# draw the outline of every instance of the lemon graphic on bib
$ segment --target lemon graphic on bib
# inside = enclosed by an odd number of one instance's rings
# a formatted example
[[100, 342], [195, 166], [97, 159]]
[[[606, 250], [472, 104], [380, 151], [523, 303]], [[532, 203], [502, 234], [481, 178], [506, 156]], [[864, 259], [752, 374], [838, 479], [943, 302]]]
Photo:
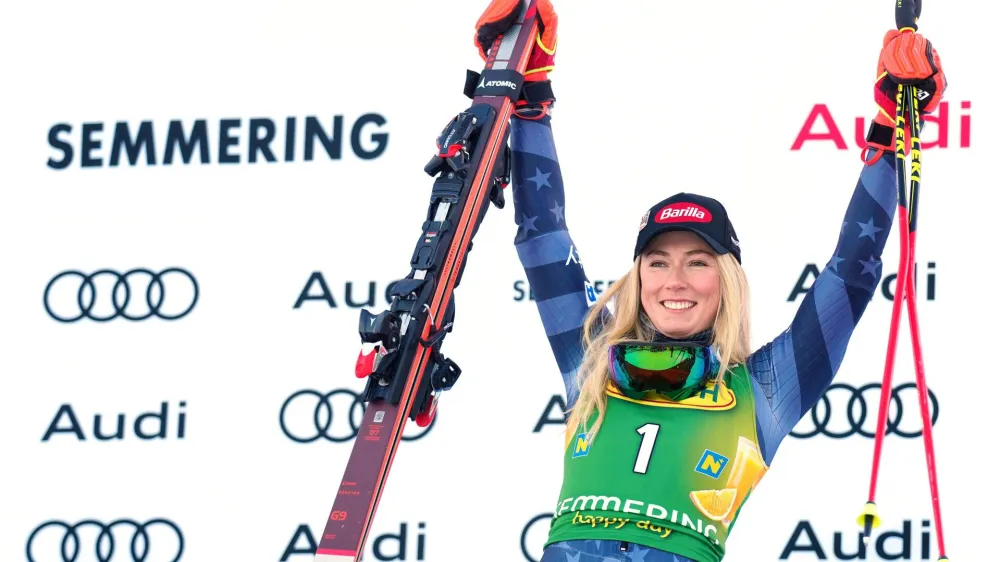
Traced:
[[728, 488], [720, 490], [703, 490], [690, 492], [690, 497], [696, 508], [706, 517], [715, 521], [720, 521], [729, 514], [735, 504], [735, 500], [737, 496], [737, 490], [733, 488]]
[[691, 491], [689, 495], [693, 504], [706, 517], [715, 521], [721, 521], [727, 528], [732, 522], [733, 518], [749, 492], [756, 486], [767, 471], [767, 467], [758, 448], [754, 442], [743, 437], [739, 437], [736, 455], [727, 482], [722, 490], [707, 490]]

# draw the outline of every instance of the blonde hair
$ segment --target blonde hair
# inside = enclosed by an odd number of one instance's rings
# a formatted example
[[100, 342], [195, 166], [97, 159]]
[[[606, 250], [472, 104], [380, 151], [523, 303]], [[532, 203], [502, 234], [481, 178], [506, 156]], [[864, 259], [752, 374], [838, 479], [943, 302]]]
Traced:
[[[623, 340], [636, 339], [651, 342], [656, 330], [642, 308], [640, 297], [640, 255], [628, 273], [604, 291], [585, 319], [583, 336], [585, 355], [577, 375], [579, 394], [567, 421], [567, 436], [575, 434], [578, 428], [586, 428], [586, 424], [596, 408], [598, 415], [587, 436], [587, 441], [591, 442], [599, 429], [606, 411], [606, 387], [609, 380], [608, 352], [611, 346]], [[715, 383], [719, 383], [730, 368], [745, 362], [750, 353], [749, 312], [749, 288], [743, 269], [731, 254], [722, 254], [717, 257], [721, 296], [719, 308], [714, 321], [712, 346], [721, 364]], [[612, 317], [606, 326], [599, 325], [602, 312], [613, 298]]]

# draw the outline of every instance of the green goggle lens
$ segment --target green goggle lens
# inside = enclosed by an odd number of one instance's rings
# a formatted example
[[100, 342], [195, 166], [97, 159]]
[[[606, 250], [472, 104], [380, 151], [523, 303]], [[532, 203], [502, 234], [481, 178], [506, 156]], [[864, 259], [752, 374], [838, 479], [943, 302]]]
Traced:
[[611, 370], [611, 379], [619, 389], [628, 394], [642, 393], [652, 391], [674, 400], [681, 400], [694, 394], [703, 384], [713, 366], [709, 358], [710, 352], [703, 348], [659, 346], [641, 342], [626, 342], [615, 346], [610, 350]]
[[686, 360], [692, 359], [693, 355], [690, 350], [673, 348], [664, 350], [657, 350], [647, 347], [630, 347], [625, 348], [623, 356], [626, 363], [639, 369], [657, 371], [667, 370], [680, 366]]

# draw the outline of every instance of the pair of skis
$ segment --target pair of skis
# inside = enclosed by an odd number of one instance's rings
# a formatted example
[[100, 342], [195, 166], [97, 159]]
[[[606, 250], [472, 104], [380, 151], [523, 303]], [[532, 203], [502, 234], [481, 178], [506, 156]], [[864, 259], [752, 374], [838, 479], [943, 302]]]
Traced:
[[[922, 421], [922, 433], [925, 451], [939, 557], [938, 562], [947, 562], [941, 520], [928, 390], [926, 382], [916, 307], [914, 274], [917, 221], [917, 207], [921, 175], [921, 148], [919, 136], [923, 123], [918, 107], [918, 91], [914, 86], [899, 84], [896, 95], [895, 138], [896, 171], [900, 240], [900, 258], [892, 311], [889, 337], [881, 391], [868, 500], [857, 520], [864, 530], [863, 541], [867, 546], [873, 528], [881, 525], [876, 509], [875, 496], [882, 446], [885, 438], [898, 330], [902, 304], [906, 302]], [[921, 0], [896, 0], [896, 29], [916, 31], [921, 8]], [[909, 120], [911, 142], [910, 193], [908, 198], [906, 191], [906, 174], [905, 126]]]
[[376, 315], [362, 309], [358, 327], [362, 343], [355, 370], [356, 376], [368, 379], [361, 398], [367, 407], [314, 558], [316, 562], [355, 562], [361, 560], [373, 521], [408, 418], [425, 427], [434, 419], [440, 393], [452, 387], [462, 371], [439, 351], [444, 337], [452, 328], [454, 316], [453, 290], [458, 287], [473, 239], [491, 203], [504, 208], [503, 190], [510, 180], [509, 122], [521, 93], [527, 62], [537, 34], [536, 0], [523, 0], [516, 22], [491, 45], [483, 73], [467, 73], [465, 93], [473, 103], [449, 122], [437, 139], [438, 150], [423, 171], [435, 178], [425, 221], [410, 263], [410, 274], [390, 288], [391, 307]]

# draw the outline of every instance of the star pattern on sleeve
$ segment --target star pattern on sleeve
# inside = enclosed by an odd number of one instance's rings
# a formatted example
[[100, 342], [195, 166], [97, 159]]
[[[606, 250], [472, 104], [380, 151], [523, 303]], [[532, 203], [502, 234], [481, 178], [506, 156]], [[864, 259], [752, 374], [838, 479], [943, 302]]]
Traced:
[[883, 163], [878, 166], [864, 168], [856, 186], [855, 192], [840, 223], [840, 234], [834, 251], [826, 266], [828, 271], [848, 284], [864, 291], [874, 291], [880, 277], [883, 264], [881, 256], [892, 227], [895, 209], [888, 206], [889, 200], [895, 201], [895, 186], [890, 173], [892, 168]]
[[858, 237], [860, 238], [866, 236], [868, 236], [873, 241], [875, 241], [875, 235], [882, 230], [882, 228], [874, 226], [874, 217], [870, 217], [866, 223], [858, 222], [857, 224], [861, 227], [861, 232]]
[[538, 231], [537, 227], [535, 226], [535, 222], [538, 218], [538, 216], [529, 217], [525, 214], [522, 213], [522, 221], [521, 225], [525, 230], [525, 232], [532, 231], [530, 230]]
[[555, 217], [556, 225], [561, 221], [565, 221], [564, 212], [564, 207], [560, 205], [557, 198], [554, 202], [554, 207], [549, 209]]
[[517, 161], [520, 166], [514, 189], [519, 193], [515, 197], [519, 229], [515, 241], [518, 243], [553, 232], [568, 229], [565, 208], [565, 196], [558, 164], [542, 156], [526, 152], [522, 152], [517, 155]]
[[859, 260], [859, 263], [862, 265], [863, 269], [861, 274], [864, 275], [871, 274], [873, 278], [877, 278], [877, 267], [880, 262], [873, 257], [875, 256], [871, 256], [868, 260]]
[[549, 177], [551, 174], [551, 172], [545, 173], [542, 172], [539, 167], [536, 167], [536, 171], [534, 176], [526, 179], [535, 183], [536, 185], [536, 191], [539, 190], [543, 187], [551, 187], [551, 184], [549, 182]]
[[839, 264], [845, 260], [835, 255], [831, 259], [827, 265], [835, 272], [839, 272]]

